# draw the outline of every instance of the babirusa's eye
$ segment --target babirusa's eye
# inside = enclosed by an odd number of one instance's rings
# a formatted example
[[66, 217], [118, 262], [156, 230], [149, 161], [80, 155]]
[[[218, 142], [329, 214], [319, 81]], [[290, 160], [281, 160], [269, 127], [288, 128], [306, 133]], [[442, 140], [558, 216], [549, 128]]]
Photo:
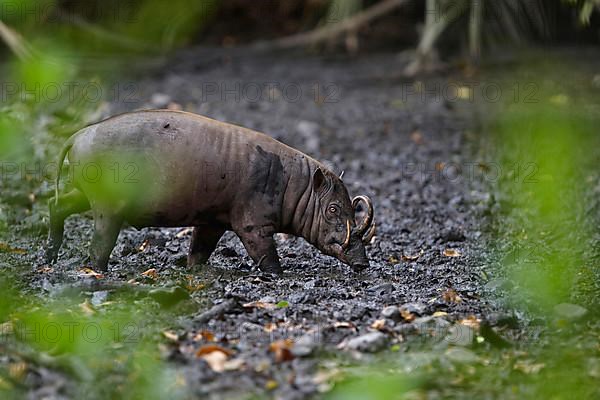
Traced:
[[338, 208], [334, 205], [330, 205], [332, 206], [329, 206], [329, 212], [333, 214], [336, 214], [338, 212]]

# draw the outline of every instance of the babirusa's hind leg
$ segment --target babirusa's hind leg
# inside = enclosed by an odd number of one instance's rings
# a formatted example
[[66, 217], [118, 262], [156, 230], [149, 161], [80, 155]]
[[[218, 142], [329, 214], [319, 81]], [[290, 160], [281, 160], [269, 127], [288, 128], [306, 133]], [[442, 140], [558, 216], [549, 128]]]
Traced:
[[94, 209], [94, 230], [90, 250], [90, 255], [94, 269], [100, 271], [107, 271], [109, 258], [118, 236], [124, 219], [119, 215], [114, 214], [109, 211]]
[[64, 195], [58, 197], [58, 204], [56, 204], [55, 198], [50, 199], [49, 203], [50, 223], [48, 246], [46, 250], [46, 262], [51, 263], [56, 261], [61, 246], [63, 241], [64, 229], [64, 222], [67, 217], [73, 214], [83, 212], [89, 210], [90, 206], [88, 200], [81, 191], [75, 189]]
[[190, 249], [188, 255], [188, 267], [190, 268], [194, 266], [206, 263], [217, 245], [219, 240], [225, 232], [224, 228], [217, 226], [202, 225], [194, 228], [190, 245]]

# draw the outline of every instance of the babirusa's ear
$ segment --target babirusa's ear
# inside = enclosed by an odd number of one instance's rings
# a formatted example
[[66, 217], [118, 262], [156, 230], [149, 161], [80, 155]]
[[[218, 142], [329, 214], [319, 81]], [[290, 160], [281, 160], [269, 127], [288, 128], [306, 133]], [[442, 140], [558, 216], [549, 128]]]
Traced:
[[317, 168], [314, 173], [313, 176], [313, 190], [317, 193], [319, 193], [323, 191], [327, 186], [327, 179], [320, 168]]

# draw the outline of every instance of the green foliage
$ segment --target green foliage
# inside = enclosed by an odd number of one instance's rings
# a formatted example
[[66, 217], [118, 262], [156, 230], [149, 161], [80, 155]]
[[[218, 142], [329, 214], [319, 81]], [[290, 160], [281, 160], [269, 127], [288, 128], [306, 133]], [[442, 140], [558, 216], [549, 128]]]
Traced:
[[414, 383], [412, 383], [405, 377], [398, 375], [379, 373], [380, 374], [370, 371], [363, 375], [351, 377], [335, 387], [333, 391], [327, 394], [326, 399], [331, 400], [395, 400], [405, 398], [405, 394], [414, 388]]
[[571, 5], [579, 8], [580, 12], [580, 23], [583, 25], [589, 25], [591, 16], [595, 8], [596, 9], [600, 9], [600, 0], [562, 0]]
[[[175, 375], [162, 361], [157, 343], [164, 317], [156, 309], [156, 304], [150, 301], [140, 301], [126, 291], [112, 297], [110, 303], [93, 306], [79, 295], [71, 296], [67, 294], [44, 302], [26, 300], [8, 279], [4, 279], [0, 285], [3, 295], [0, 299], [0, 324], [12, 326], [12, 333], [2, 332], [3, 345], [10, 345], [9, 353], [13, 358], [22, 360], [34, 367], [41, 366], [61, 371], [73, 377], [78, 383], [76, 393], [71, 393], [75, 398], [104, 399], [118, 398], [131, 399], [150, 399], [179, 398], [182, 394]], [[0, 384], [0, 397], [20, 395], [18, 387], [10, 385], [3, 388]], [[6, 375], [0, 369], [0, 377]]]
[[326, 19], [326, 23], [335, 23], [347, 18], [361, 10], [362, 6], [362, 0], [331, 0], [327, 12]]

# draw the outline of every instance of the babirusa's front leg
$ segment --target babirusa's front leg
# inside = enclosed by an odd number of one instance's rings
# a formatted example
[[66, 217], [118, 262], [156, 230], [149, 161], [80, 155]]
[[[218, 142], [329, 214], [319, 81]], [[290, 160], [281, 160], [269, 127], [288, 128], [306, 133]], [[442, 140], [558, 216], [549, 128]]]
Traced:
[[283, 273], [273, 237], [275, 230], [272, 226], [263, 226], [247, 225], [236, 231], [249, 255], [263, 272], [275, 274], [281, 274]]

